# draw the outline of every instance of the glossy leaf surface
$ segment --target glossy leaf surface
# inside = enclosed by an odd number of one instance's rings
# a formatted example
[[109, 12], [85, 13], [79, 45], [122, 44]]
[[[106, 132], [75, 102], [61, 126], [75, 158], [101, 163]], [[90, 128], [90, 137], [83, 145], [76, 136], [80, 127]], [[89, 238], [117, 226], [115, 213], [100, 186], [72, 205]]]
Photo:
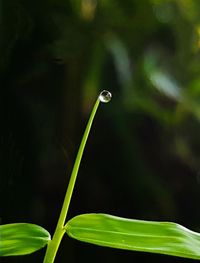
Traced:
[[178, 224], [169, 222], [159, 222], [127, 219], [104, 214], [84, 214], [72, 218], [66, 225], [66, 231], [69, 236], [78, 240], [102, 246], [136, 251], [140, 251], [164, 254], [195, 259], [200, 259], [200, 234], [190, 230]]
[[50, 234], [43, 228], [37, 225], [32, 224], [20, 223], [15, 223], [17, 224], [12, 224], [0, 225], [0, 256], [5, 256], [24, 255], [29, 254], [36, 251], [40, 249], [46, 245], [50, 239]]

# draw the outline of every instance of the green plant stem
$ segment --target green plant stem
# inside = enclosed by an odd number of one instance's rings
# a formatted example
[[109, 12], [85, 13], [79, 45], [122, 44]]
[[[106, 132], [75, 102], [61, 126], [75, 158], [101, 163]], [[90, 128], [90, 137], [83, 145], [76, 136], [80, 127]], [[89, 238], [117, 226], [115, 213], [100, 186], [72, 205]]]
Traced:
[[84, 150], [88, 137], [94, 118], [100, 102], [100, 99], [98, 98], [93, 108], [90, 116], [84, 133], [82, 139], [73, 168], [68, 186], [64, 200], [62, 208], [60, 215], [55, 232], [52, 239], [49, 243], [47, 249], [43, 263], [53, 263], [55, 259], [60, 243], [65, 232], [65, 231], [64, 227], [69, 207], [74, 188], [79, 168], [82, 157]]

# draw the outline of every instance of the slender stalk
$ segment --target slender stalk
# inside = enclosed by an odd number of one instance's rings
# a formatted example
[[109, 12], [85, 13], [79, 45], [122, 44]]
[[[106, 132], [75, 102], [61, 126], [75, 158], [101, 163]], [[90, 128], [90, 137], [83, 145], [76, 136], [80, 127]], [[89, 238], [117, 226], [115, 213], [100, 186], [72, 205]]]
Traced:
[[74, 188], [79, 168], [82, 157], [84, 150], [88, 137], [93, 121], [101, 99], [99, 96], [93, 108], [90, 116], [84, 133], [82, 139], [73, 168], [68, 186], [64, 200], [62, 208], [60, 215], [55, 232], [52, 239], [49, 243], [47, 249], [43, 263], [53, 263], [55, 259], [60, 243], [65, 232], [64, 227], [70, 203]]

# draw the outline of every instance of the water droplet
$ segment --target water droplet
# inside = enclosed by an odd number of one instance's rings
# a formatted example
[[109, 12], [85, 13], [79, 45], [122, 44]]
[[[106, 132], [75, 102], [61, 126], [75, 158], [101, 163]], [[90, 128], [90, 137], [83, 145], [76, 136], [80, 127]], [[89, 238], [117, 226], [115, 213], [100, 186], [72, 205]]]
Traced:
[[99, 97], [100, 101], [106, 103], [110, 101], [112, 97], [112, 95], [109, 91], [105, 90], [104, 90], [100, 93]]

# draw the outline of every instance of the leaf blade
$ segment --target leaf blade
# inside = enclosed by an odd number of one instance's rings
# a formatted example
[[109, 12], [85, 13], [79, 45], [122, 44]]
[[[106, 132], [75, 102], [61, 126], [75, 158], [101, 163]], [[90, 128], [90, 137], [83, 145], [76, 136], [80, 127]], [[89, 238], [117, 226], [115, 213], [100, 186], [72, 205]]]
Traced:
[[0, 225], [0, 256], [11, 256], [24, 255], [32, 253], [42, 248], [48, 243], [50, 239], [50, 235], [47, 230], [39, 226], [34, 224], [21, 223], [17, 223], [15, 224], [10, 224]]
[[190, 230], [178, 224], [170, 222], [158, 222], [152, 221], [134, 220], [103, 214], [86, 214], [73, 217], [66, 225], [66, 231], [69, 236], [80, 241], [91, 243], [97, 245], [121, 249], [145, 252], [164, 254], [175, 256], [196, 259], [200, 259], [200, 234]]

